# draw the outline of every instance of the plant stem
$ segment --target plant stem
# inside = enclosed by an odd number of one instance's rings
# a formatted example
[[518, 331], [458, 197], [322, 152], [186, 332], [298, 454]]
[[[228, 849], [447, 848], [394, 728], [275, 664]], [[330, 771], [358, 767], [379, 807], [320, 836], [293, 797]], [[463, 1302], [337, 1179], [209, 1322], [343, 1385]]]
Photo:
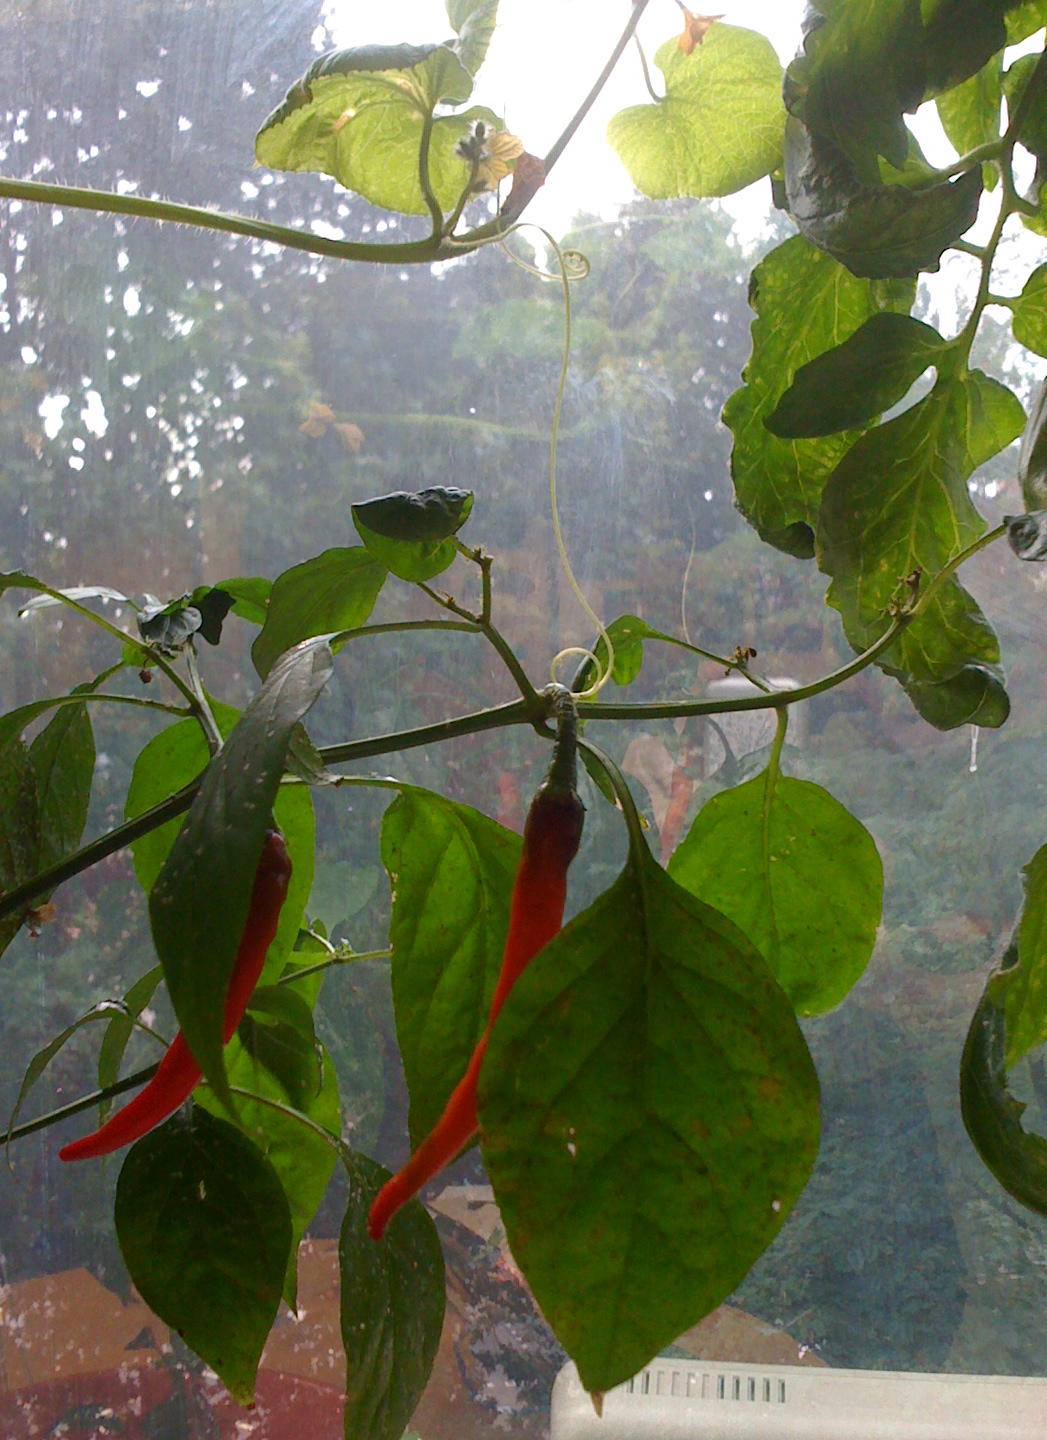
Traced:
[[222, 737], [208, 700], [199, 672], [194, 648], [191, 640], [185, 651], [190, 687], [195, 698], [195, 707], [194, 712], [204, 734], [209, 753], [213, 757], [219, 753], [222, 747]]
[[429, 167], [429, 155], [433, 121], [432, 111], [428, 111], [424, 119], [421, 138], [419, 144], [418, 171], [419, 185], [433, 222], [431, 240], [437, 244], [442, 239], [444, 232], [444, 215], [432, 189]]
[[55, 709], [70, 705], [104, 702], [159, 711], [182, 718], [189, 718], [194, 713], [189, 706], [180, 706], [136, 696], [128, 696], [104, 692], [84, 692], [52, 697], [46, 701], [47, 707]]
[[108, 1099], [114, 1098], [145, 1083], [154, 1076], [159, 1067], [159, 1061], [107, 1086], [51, 1111], [35, 1120], [23, 1123], [9, 1131], [6, 1138], [8, 1144], [56, 1124]]
[[618, 766], [604, 751], [580, 736], [577, 741], [578, 747], [594, 758], [609, 780], [625, 816], [630, 842], [630, 851], [635, 856], [642, 856], [644, 849], [649, 851], [644, 834], [643, 825], [632, 794]]
[[460, 605], [449, 595], [438, 592], [424, 582], [418, 582], [420, 587], [435, 604], [461, 617], [486, 638], [508, 669], [524, 700], [535, 713], [542, 707], [537, 692], [508, 642], [490, 619], [491, 597], [490, 572], [492, 559], [479, 549], [471, 550], [458, 540], [457, 548], [463, 556], [479, 566], [481, 572], [482, 598], [481, 614], [477, 615]]
[[300, 1123], [334, 1148], [341, 1157], [344, 1152], [344, 1145], [340, 1138], [300, 1111], [274, 1098], [257, 1093], [240, 1086], [230, 1085], [229, 1090], [231, 1094], [266, 1107]]
[[665, 97], [657, 92], [654, 87], [651, 78], [646, 56], [638, 36], [634, 35], [635, 44], [642, 69], [645, 85], [653, 101], [659, 105]]
[[392, 950], [387, 948], [368, 952], [335, 953], [323, 960], [311, 965], [281, 976], [277, 983], [281, 985], [291, 985], [301, 980], [334, 967], [362, 962], [392, 958]]

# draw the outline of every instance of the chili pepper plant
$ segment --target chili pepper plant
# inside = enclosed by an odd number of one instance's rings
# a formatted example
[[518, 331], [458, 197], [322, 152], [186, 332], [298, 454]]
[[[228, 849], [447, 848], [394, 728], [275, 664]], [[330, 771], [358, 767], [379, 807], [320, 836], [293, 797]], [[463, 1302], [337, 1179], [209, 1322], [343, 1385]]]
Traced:
[[[27, 613], [54, 604], [112, 641], [112, 663], [92, 681], [0, 716], [0, 949], [40, 917], [67, 880], [128, 845], [149, 903], [156, 958], [126, 994], [89, 1010], [32, 1061], [8, 1131], [9, 1142], [147, 1084], [157, 1067], [120, 1075], [129, 1037], [164, 984], [179, 1024], [180, 1085], [153, 1083], [146, 1124], [160, 1120], [199, 1074], [190, 1104], [138, 1138], [122, 1159], [114, 1211], [119, 1244], [140, 1294], [245, 1404], [281, 1298], [294, 1305], [296, 1248], [338, 1165], [350, 1178], [340, 1245], [347, 1437], [399, 1437], [427, 1380], [445, 1309], [441, 1250], [429, 1212], [415, 1199], [368, 1230], [368, 1214], [389, 1173], [343, 1140], [337, 1084], [311, 1015], [326, 970], [358, 958], [309, 921], [314, 787], [377, 786], [396, 793], [382, 821], [381, 855], [393, 887], [388, 959], [414, 1148], [436, 1127], [475, 1055], [464, 1140], [475, 1122], [513, 1254], [547, 1319], [594, 1395], [623, 1381], [733, 1292], [787, 1219], [819, 1152], [819, 1082], [798, 1021], [842, 1004], [870, 960], [882, 903], [882, 865], [871, 835], [827, 790], [784, 773], [791, 707], [877, 666], [902, 687], [918, 714], [937, 730], [1005, 725], [1010, 708], [997, 638], [959, 572], [976, 551], [1009, 544], [1014, 566], [1047, 558], [1047, 399], [1033, 406], [970, 364], [972, 345], [990, 306], [1009, 315], [1015, 342], [1047, 357], [1047, 264], [1005, 284], [996, 263], [1005, 239], [1047, 234], [1041, 187], [1047, 165], [1047, 0], [844, 0], [808, 10], [795, 59], [784, 70], [765, 36], [688, 12], [641, 72], [650, 94], [612, 119], [608, 138], [646, 197], [725, 196], [764, 179], [795, 229], [751, 274], [752, 356], [725, 410], [736, 504], [766, 543], [821, 571], [855, 658], [793, 691], [772, 688], [737, 635], [709, 650], [633, 614], [591, 616], [592, 630], [541, 675], [530, 674], [498, 626], [498, 574], [484, 543], [500, 522], [454, 485], [400, 490], [352, 507], [359, 543], [304, 557], [277, 577], [220, 575], [187, 593], [143, 605], [103, 584], [58, 589], [22, 571], [0, 576], [0, 588]], [[447, 0], [450, 40], [333, 51], [300, 76], [254, 140], [261, 166], [319, 174], [402, 217], [394, 241], [341, 240], [188, 205], [3, 176], [0, 198], [137, 217], [259, 239], [353, 264], [430, 266], [513, 240], [528, 207], [631, 42], [649, 0], [634, 0], [591, 91], [548, 154], [536, 157], [491, 109], [469, 103], [497, 21], [497, 0]], [[560, 930], [569, 836], [553, 902], [530, 885], [530, 842], [448, 797], [367, 770], [369, 762], [510, 726], [531, 732], [536, 752], [554, 739], [568, 709], [595, 806], [614, 807], [629, 844], [618, 879]], [[959, 1078], [964, 1121], [984, 1161], [1013, 1197], [1047, 1215], [1047, 1142], [1025, 1130], [1008, 1071], [1047, 1039], [1047, 846], [1028, 860], [1024, 914], [973, 1018]], [[316, 746], [307, 728], [334, 668], [363, 666], [367, 649], [421, 630], [492, 647], [516, 693], [510, 701], [409, 728]], [[627, 784], [610, 756], [619, 724], [746, 711], [771, 712], [776, 732], [761, 772], [708, 800], [663, 867]], [[171, 727], [139, 753], [124, 822], [82, 844], [95, 757], [91, 713], [114, 704], [162, 713]], [[751, 681], [740, 698], [624, 699], [650, 647], [678, 647]], [[71, 1034], [99, 1025], [99, 1090], [33, 1121], [18, 1114], [35, 1080]], [[213, 700], [206, 659], [232, 613], [252, 626], [257, 690], [240, 714]], [[969, 257], [975, 284], [954, 335], [912, 316], [918, 280], [950, 251]], [[1026, 511], [989, 529], [976, 505], [975, 471], [1020, 438], [1016, 461]], [[554, 521], [557, 425], [570, 346], [571, 290], [585, 284], [586, 260], [551, 241], [533, 283], [559, 285], [564, 298], [564, 367], [549, 438]], [[956, 159], [932, 165], [905, 118], [933, 103]], [[430, 603], [428, 618], [368, 623], [380, 592], [410, 586]], [[515, 949], [509, 915], [515, 877], [527, 933], [540, 941]], [[292, 868], [259, 868], [277, 825]], [[133, 629], [107, 617], [113, 599], [134, 612]]]

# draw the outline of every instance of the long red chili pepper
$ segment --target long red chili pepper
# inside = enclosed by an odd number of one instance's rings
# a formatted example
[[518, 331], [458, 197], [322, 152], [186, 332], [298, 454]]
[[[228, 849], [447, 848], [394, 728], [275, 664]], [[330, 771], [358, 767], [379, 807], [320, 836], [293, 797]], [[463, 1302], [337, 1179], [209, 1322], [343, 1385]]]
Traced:
[[368, 1228], [372, 1239], [379, 1240], [395, 1212], [464, 1147], [478, 1131], [476, 1104], [478, 1079], [491, 1029], [506, 998], [525, 967], [561, 929], [566, 895], [568, 869], [579, 848], [585, 811], [576, 791], [576, 724], [573, 707], [561, 713], [553, 762], [548, 776], [535, 794], [525, 823], [522, 853], [512, 892], [508, 933], [499, 976], [484, 1033], [476, 1045], [465, 1074], [452, 1093], [439, 1120], [402, 1169], [379, 1192], [369, 1213]]
[[[269, 946], [274, 938], [291, 877], [291, 865], [282, 835], [276, 829], [268, 831], [255, 876], [248, 916], [238, 949], [224, 1011], [223, 1040], [227, 1043], [237, 1027], [258, 980]], [[201, 1071], [180, 1031], [146, 1087], [96, 1131], [65, 1146], [59, 1153], [60, 1160], [73, 1161], [105, 1155], [135, 1141], [173, 1113], [185, 1101], [201, 1079]]]

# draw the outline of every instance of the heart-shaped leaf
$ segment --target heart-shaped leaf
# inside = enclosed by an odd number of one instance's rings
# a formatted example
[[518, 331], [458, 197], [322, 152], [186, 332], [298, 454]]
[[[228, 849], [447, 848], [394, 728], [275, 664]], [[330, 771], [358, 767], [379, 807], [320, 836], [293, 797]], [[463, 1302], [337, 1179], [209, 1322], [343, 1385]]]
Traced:
[[781, 99], [782, 70], [776, 52], [765, 36], [749, 30], [716, 22], [688, 55], [672, 39], [656, 51], [655, 62], [665, 77], [665, 95], [657, 103], [631, 107], [614, 116], [608, 127], [608, 140], [624, 162], [634, 184], [649, 197], [661, 199], [683, 196], [710, 197], [731, 194], [780, 167], [785, 114]]

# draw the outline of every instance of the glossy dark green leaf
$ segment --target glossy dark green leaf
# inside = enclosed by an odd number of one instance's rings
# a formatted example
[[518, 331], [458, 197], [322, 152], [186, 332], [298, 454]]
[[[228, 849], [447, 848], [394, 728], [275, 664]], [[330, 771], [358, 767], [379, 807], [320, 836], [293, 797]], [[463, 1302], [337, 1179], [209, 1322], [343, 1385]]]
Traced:
[[249, 1057], [263, 1067], [277, 1080], [295, 1108], [303, 1108], [318, 1092], [322, 1078], [311, 1008], [305, 999], [286, 986], [267, 985], [256, 987], [238, 1030], [240, 1044]]
[[[292, 1241], [283, 1288], [283, 1297], [292, 1309], [296, 1307], [298, 1247], [325, 1194], [337, 1162], [336, 1148], [307, 1126], [271, 1106], [236, 1095], [236, 1111], [246, 1134], [259, 1147], [279, 1177], [291, 1213]], [[339, 1140], [341, 1129], [341, 1110], [336, 1071], [326, 1050], [319, 1050], [316, 1088], [298, 1103], [271, 1071], [244, 1048], [238, 1037], [234, 1037], [225, 1051], [226, 1066], [230, 1084], [295, 1108]], [[223, 1118], [222, 1106], [210, 1091], [203, 1087], [194, 1093], [194, 1103]]]
[[911, 282], [876, 283], [855, 278], [838, 263], [798, 235], [777, 246], [753, 271], [748, 299], [755, 313], [752, 329], [753, 353], [743, 373], [744, 385], [729, 398], [722, 419], [734, 435], [731, 465], [737, 504], [763, 538], [792, 554], [813, 555], [813, 531], [817, 518], [823, 484], [855, 438], [854, 433], [809, 441], [781, 441], [769, 433], [765, 423], [801, 367], [846, 339], [874, 315], [885, 310], [908, 312], [915, 292]]
[[228, 614], [234, 609], [235, 601], [234, 596], [226, 589], [219, 587], [200, 586], [190, 595], [190, 604], [200, 615], [199, 635], [210, 645], [217, 646], [220, 642], [224, 622]]
[[43, 869], [55, 864], [79, 845], [87, 819], [96, 758], [93, 731], [86, 704], [62, 706], [45, 728], [33, 740], [29, 753], [36, 774], [40, 838], [39, 867]]
[[[305, 786], [281, 787], [272, 810], [284, 837], [292, 865], [292, 873], [276, 936], [271, 944], [261, 979], [264, 983], [276, 978], [295, 943], [313, 883], [315, 836], [315, 820], [311, 794]], [[208, 748], [196, 720], [185, 720], [168, 727], [145, 745], [136, 759], [125, 807], [125, 818], [131, 820], [201, 776], [209, 761]], [[145, 892], [150, 893], [184, 821], [181, 815], [131, 842], [136, 877]], [[223, 737], [228, 738], [241, 715], [237, 709], [211, 701], [212, 712]]]
[[[958, 86], [939, 96], [936, 103], [939, 116], [947, 137], [960, 156], [999, 139], [1001, 126], [1002, 84], [1002, 53], [995, 55], [975, 74]], [[986, 164], [983, 168], [983, 182], [986, 189], [994, 189], [999, 177], [994, 165]]]
[[196, 1107], [188, 1120], [178, 1116], [137, 1142], [126, 1155], [117, 1183], [114, 1212], [117, 1237], [130, 1277], [146, 1304], [218, 1374], [238, 1404], [252, 1405], [258, 1361], [278, 1308], [293, 1235], [288, 1203], [274, 1167], [238, 1129]]
[[394, 899], [389, 934], [392, 951], [392, 989], [399, 1046], [410, 1098], [410, 1133], [414, 1146], [430, 1130], [464, 1071], [486, 1021], [504, 949], [512, 887], [521, 851], [521, 838], [475, 810], [422, 790], [405, 789], [387, 810], [382, 823], [381, 858], [389, 874]]
[[[890, 603], [904, 597], [905, 581], [919, 571], [924, 584], [984, 530], [984, 522], [971, 502], [966, 481], [972, 470], [1013, 439], [1025, 415], [1012, 392], [978, 372], [968, 372], [957, 378], [940, 381], [931, 394], [897, 417], [863, 436], [839, 465], [824, 489], [818, 536], [820, 569], [834, 577], [826, 599], [841, 612], [848, 639], [858, 650], [866, 648], [888, 628]], [[901, 678], [938, 685], [954, 679], [968, 664], [993, 672], [999, 661], [998, 640], [971, 596], [953, 576], [938, 589], [930, 607], [908, 627], [879, 663]], [[941, 724], [940, 706], [924, 717]], [[919, 706], [921, 691], [916, 685], [910, 695]]]
[[847, 155], [791, 117], [785, 129], [785, 184], [789, 210], [802, 234], [856, 275], [874, 279], [914, 277], [921, 270], [937, 270], [942, 253], [972, 226], [977, 216], [982, 184], [980, 167], [975, 167], [956, 178], [921, 190], [860, 180]]
[[349, 1184], [348, 1202], [339, 1242], [341, 1277], [341, 1329], [347, 1364], [344, 1433], [347, 1440], [399, 1440], [425, 1388], [439, 1344], [445, 1305], [444, 1264], [439, 1238], [431, 1218], [417, 1201], [410, 1201], [391, 1221], [381, 1242], [373, 1242], [367, 1232], [367, 1216], [373, 1199], [390, 1174], [361, 1154], [346, 1154], [345, 1163]]
[[780, 167], [785, 114], [781, 99], [782, 68], [770, 40], [757, 32], [716, 22], [689, 55], [682, 53], [675, 39], [659, 47], [654, 60], [664, 77], [665, 95], [656, 103], [630, 107], [614, 116], [608, 126], [608, 141], [622, 159], [636, 187], [651, 198], [664, 199], [683, 196], [710, 197], [732, 194]]
[[[1041, 1136], [1025, 1131], [1021, 1121], [1026, 1106], [1009, 1091], [1005, 1058], [1008, 1040], [1004, 998], [1009, 984], [1010, 968], [992, 974], [970, 1024], [960, 1066], [960, 1095], [963, 1120], [969, 1136], [985, 1165], [1009, 1194], [1036, 1213], [1047, 1216], [1047, 1142]], [[1015, 958], [1013, 945], [1004, 961], [1013, 965]]]
[[797, 370], [792, 383], [764, 424], [771, 433], [781, 439], [812, 438], [865, 427], [902, 398], [920, 375], [938, 360], [944, 341], [936, 330], [908, 315], [890, 312], [875, 314], [843, 343], [823, 353]]
[[1000, 728], [1010, 716], [1010, 700], [998, 669], [974, 665], [966, 665], [947, 680], [940, 682], [919, 681], [905, 674], [885, 668], [899, 680], [921, 717], [936, 728], [945, 731], [964, 725], [975, 725], [985, 728]]
[[401, 579], [411, 582], [427, 581], [449, 567], [458, 552], [454, 536], [468, 518], [473, 504], [473, 492], [443, 487], [434, 487], [418, 492], [397, 492], [351, 506], [354, 524], [368, 552], [377, 563]]
[[265, 678], [280, 655], [298, 642], [319, 635], [327, 635], [362, 625], [370, 615], [386, 577], [386, 570], [374, 560], [363, 546], [331, 549], [282, 573], [273, 584], [264, 626], [252, 645], [252, 658], [259, 675]]
[[1040, 848], [1023, 870], [1024, 902], [1016, 937], [1017, 943], [1016, 967], [1008, 971], [1005, 1002], [1007, 1039], [1005, 1056], [1007, 1067], [1011, 1068], [1031, 1051], [1047, 1041], [1047, 845]]
[[[0, 748], [0, 892], [8, 891], [36, 874], [40, 849], [40, 830], [36, 775], [28, 749], [19, 737]], [[0, 956], [18, 932], [23, 920], [23, 914], [17, 913], [0, 920]]]
[[264, 685], [246, 708], [218, 756], [210, 764], [191, 807], [149, 895], [149, 908], [154, 941], [181, 1029], [204, 1074], [224, 1100], [227, 1095], [222, 1057], [222, 1016], [239, 942], [246, 921], [255, 873], [275, 801], [292, 730], [315, 701], [332, 673], [332, 657], [326, 640], [321, 637], [303, 643], [277, 660]]
[[671, 858], [669, 873], [684, 888], [735, 922], [758, 948], [799, 1015], [821, 1014], [839, 1004], [863, 973], [873, 950], [882, 907], [883, 867], [874, 841], [863, 825], [819, 785], [779, 775], [770, 789], [767, 770], [746, 783], [715, 795], [702, 807], [690, 830]]
[[639, 1371], [657, 1352], [728, 1297], [773, 1238], [805, 1184], [817, 1154], [819, 1129], [818, 1080], [791, 1006], [757, 951], [733, 924], [670, 880], [642, 846], [615, 884], [535, 958], [517, 982], [495, 1024], [480, 1077], [479, 1109], [485, 1161], [514, 1255], [544, 1313], [590, 1391], [605, 1391]]
[[[419, 155], [424, 129], [438, 103], [462, 104], [473, 89], [471, 72], [449, 45], [400, 46], [365, 46], [322, 55], [288, 93], [284, 103], [267, 117], [255, 141], [257, 162], [275, 169], [324, 173], [379, 206], [402, 213], [427, 214], [428, 208], [419, 183]], [[500, 131], [504, 125], [492, 111], [476, 107], [462, 114], [438, 116], [432, 123], [429, 150], [429, 173], [433, 191], [445, 213], [453, 208], [470, 179], [469, 165], [455, 151], [476, 118]]]
[[473, 508], [474, 496], [472, 491], [451, 487], [436, 486], [414, 492], [398, 491], [353, 505], [351, 509], [358, 531], [361, 527], [372, 534], [393, 540], [410, 541], [438, 541], [453, 537], [466, 522]]
[[844, 152], [868, 174], [878, 154], [900, 167], [908, 145], [903, 113], [915, 111], [922, 100], [956, 86], [981, 69], [1005, 45], [1004, 4], [994, 0], [945, 0], [929, 8], [917, 0], [849, 0], [807, 11], [803, 49], [788, 67], [783, 86], [788, 111]]
[[[118, 1080], [127, 1046], [135, 1028], [135, 1022], [150, 1003], [163, 977], [162, 966], [156, 965], [135, 981], [125, 994], [121, 1003], [121, 1010], [111, 1018], [100, 1045], [97, 1065], [98, 1087], [105, 1090]], [[112, 1100], [105, 1100], [100, 1103], [100, 1116], [103, 1121], [112, 1104]]]
[[486, 55], [497, 21], [498, 0], [446, 0], [446, 7], [450, 23], [458, 38], [454, 48], [460, 60], [472, 76], [476, 75]]

